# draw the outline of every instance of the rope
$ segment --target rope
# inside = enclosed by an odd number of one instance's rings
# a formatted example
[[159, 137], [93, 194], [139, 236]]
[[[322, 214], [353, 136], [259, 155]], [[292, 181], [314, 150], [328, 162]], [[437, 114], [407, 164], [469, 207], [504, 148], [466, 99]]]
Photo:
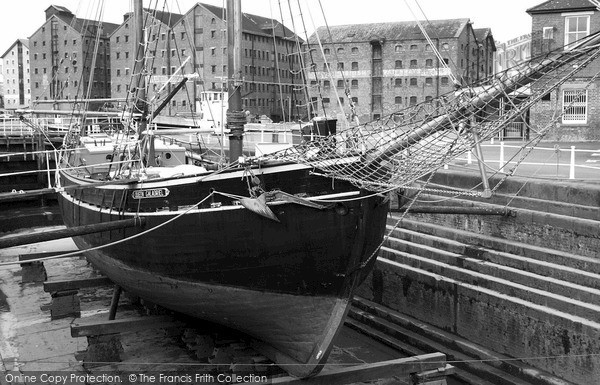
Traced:
[[[448, 161], [471, 150], [476, 144], [472, 131], [477, 130], [479, 143], [492, 138], [542, 98], [545, 93], [558, 89], [600, 55], [600, 51], [594, 45], [579, 49], [567, 52], [557, 51], [535, 58], [531, 62], [520, 64], [506, 72], [474, 84], [463, 92], [445, 94], [427, 103], [422, 103], [389, 115], [379, 120], [351, 128], [340, 135], [318, 138], [275, 153], [265, 155], [252, 161], [275, 160], [301, 163], [317, 169], [321, 176], [348, 181], [358, 187], [377, 192], [385, 191], [392, 187], [403, 188], [442, 166]], [[511, 97], [511, 92], [527, 84], [540, 91], [534, 92], [508, 112], [500, 114], [498, 100], [502, 98]], [[569, 109], [568, 105], [556, 118], [555, 122]]]
[[441, 65], [448, 70], [448, 75], [451, 79], [455, 85], [460, 85], [460, 83], [454, 75], [449, 67], [445, 62], [442, 57], [440, 53], [434, 44], [429, 35], [421, 23], [416, 16], [409, 4], [407, 0], [403, 0], [411, 13], [417, 24], [422, 33], [431, 47], [434, 53], [438, 59]]
[[156, 230], [178, 219], [203, 203], [215, 194], [215, 192], [211, 192], [210, 194], [197, 203], [181, 213], [170, 219], [156, 226], [149, 229], [125, 238], [102, 245], [89, 248], [84, 250], [80, 250], [49, 257], [34, 259], [23, 261], [6, 262], [0, 263], [1, 266], [19, 265], [25, 263], [40, 262], [55, 259], [65, 258], [75, 256], [86, 252], [98, 250], [117, 245], [131, 240], [147, 234]]

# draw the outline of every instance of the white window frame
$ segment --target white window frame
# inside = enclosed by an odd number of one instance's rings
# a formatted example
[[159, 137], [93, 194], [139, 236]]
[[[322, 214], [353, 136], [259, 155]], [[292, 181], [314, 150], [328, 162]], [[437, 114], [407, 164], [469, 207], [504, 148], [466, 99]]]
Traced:
[[[589, 107], [588, 109], [588, 90], [578, 89], [562, 89], [562, 108], [563, 112], [562, 119], [562, 123], [567, 125], [580, 124], [587, 124]], [[579, 99], [578, 101], [574, 101], [575, 97]], [[571, 109], [571, 112], [567, 111]]]
[[[576, 41], [590, 34], [590, 12], [582, 12], [580, 13], [570, 13], [562, 14], [565, 18], [565, 23], [564, 41], [565, 49], [571, 49]], [[579, 29], [575, 32], [569, 32], [570, 21], [582, 17], [583, 17], [587, 20], [585, 29], [579, 30]], [[569, 38], [573, 35], [575, 35], [575, 39], [570, 42]]]

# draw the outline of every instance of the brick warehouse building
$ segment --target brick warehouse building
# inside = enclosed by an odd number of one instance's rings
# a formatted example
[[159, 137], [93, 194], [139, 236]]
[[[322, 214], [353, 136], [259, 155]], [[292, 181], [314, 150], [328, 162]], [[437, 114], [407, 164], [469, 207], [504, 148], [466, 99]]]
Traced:
[[13, 43], [1, 57], [2, 63], [2, 68], [4, 79], [4, 88], [5, 92], [4, 97], [5, 108], [10, 109], [16, 109], [29, 107], [31, 99], [29, 54], [28, 39], [18, 39]]
[[[569, 50], [569, 45], [578, 39], [600, 30], [600, 12], [596, 1], [580, 0], [548, 0], [526, 11], [532, 16], [532, 56], [554, 49], [565, 47]], [[545, 139], [571, 141], [594, 140], [600, 140], [600, 80], [596, 80], [566, 112], [558, 123], [551, 129]], [[576, 78], [566, 83], [558, 90], [546, 95], [542, 101], [532, 108], [530, 114], [532, 126], [541, 128], [547, 125], [557, 111], [561, 111], [564, 107], [570, 105], [594, 74], [600, 71], [600, 60], [596, 60], [578, 74]]]
[[358, 117], [362, 121], [377, 118], [390, 113], [453, 91], [452, 73], [464, 85], [494, 74], [493, 57], [496, 49], [490, 29], [474, 30], [469, 19], [453, 19], [423, 22], [424, 27], [449, 68], [443, 67], [416, 22], [401, 22], [335, 26], [318, 28], [308, 41], [309, 48], [318, 47], [317, 34], [323, 46], [324, 56], [313, 54], [315, 71], [305, 74], [308, 80], [313, 114], [323, 114], [322, 108], [338, 111], [341, 102], [345, 115], [349, 114], [349, 104], [344, 93], [345, 80], [349, 84], [352, 97], [355, 103]]
[[[31, 89], [33, 107], [37, 109], [45, 109], [49, 108], [47, 101], [62, 100], [87, 97], [89, 91], [89, 98], [105, 98], [110, 97], [110, 49], [108, 37], [118, 25], [110, 23], [101, 23], [97, 21], [77, 18], [65, 7], [52, 5], [45, 10], [46, 20], [43, 25], [34, 32], [29, 39], [30, 45]], [[54, 108], [67, 109], [73, 107], [68, 103], [55, 103]], [[96, 61], [92, 64], [98, 32], [100, 28]], [[94, 79], [89, 78], [93, 68]]]
[[[145, 23], [145, 33], [148, 40], [149, 54], [147, 58], [147, 70], [150, 82], [148, 100], [152, 99], [157, 91], [161, 89], [169, 75], [174, 73], [180, 62], [180, 53], [191, 52], [187, 44], [187, 39], [184, 35], [181, 40], [173, 32], [173, 26], [182, 19], [183, 15], [166, 12], [145, 10], [143, 19]], [[133, 24], [132, 13], [124, 14], [124, 20], [110, 36], [111, 57], [111, 97], [124, 99], [133, 96], [128, 93], [133, 88], [134, 74], [134, 62], [136, 57], [135, 28]], [[180, 93], [174, 100], [173, 110], [177, 106], [186, 105], [187, 101], [185, 93]], [[183, 72], [189, 74], [193, 68], [189, 65]], [[169, 113], [173, 111], [170, 104], [165, 112]], [[165, 92], [170, 91], [170, 87], [166, 87]]]
[[[194, 108], [205, 97], [227, 97], [221, 92], [226, 92], [227, 65], [226, 18], [222, 8], [205, 4], [198, 3], [183, 15], [155, 12], [152, 27], [148, 33], [150, 56], [150, 99], [189, 56], [189, 61], [182, 69], [183, 73], [197, 72], [201, 77], [192, 86], [188, 85], [177, 93], [163, 114], [184, 114], [192, 103]], [[302, 74], [298, 70], [297, 42], [293, 33], [276, 21], [259, 16], [244, 13], [242, 22], [243, 42], [242, 62], [244, 83], [242, 91], [242, 106], [253, 115], [266, 115], [276, 120], [294, 118], [305, 115], [296, 105], [305, 103], [294, 85], [303, 84]], [[111, 36], [112, 93], [113, 97], [125, 97], [130, 80], [134, 56], [130, 15], [125, 15], [124, 22]], [[164, 88], [161, 97], [173, 86], [173, 82]]]

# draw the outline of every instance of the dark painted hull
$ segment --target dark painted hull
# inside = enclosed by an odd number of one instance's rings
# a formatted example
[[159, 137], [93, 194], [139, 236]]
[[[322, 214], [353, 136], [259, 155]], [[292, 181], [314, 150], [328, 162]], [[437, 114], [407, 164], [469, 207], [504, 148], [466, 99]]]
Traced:
[[[280, 222], [266, 218], [235, 203], [230, 194], [242, 194], [248, 186], [239, 173], [229, 173], [212, 180], [191, 177], [148, 182], [142, 185], [99, 185], [62, 174], [63, 185], [90, 184], [84, 188], [62, 192], [59, 199], [65, 222], [70, 227], [142, 216], [147, 221], [144, 229], [132, 228], [77, 237], [74, 242], [82, 249], [104, 245], [151, 230], [126, 242], [89, 252], [88, 259], [101, 271], [126, 290], [170, 309], [238, 329], [262, 341], [264, 353], [294, 375], [304, 377], [317, 373], [328, 356], [332, 341], [343, 322], [353, 290], [367, 274], [375, 260], [374, 255], [383, 237], [387, 204], [381, 197], [375, 196], [358, 199], [361, 194], [348, 184], [310, 175], [306, 168], [279, 168], [256, 171], [267, 190], [279, 189], [292, 194], [334, 196], [345, 202], [320, 209], [295, 203], [273, 202], [269, 206]], [[135, 199], [135, 191], [146, 190], [150, 196], [162, 188], [168, 188], [168, 195]], [[214, 190], [224, 193], [198, 204]]]

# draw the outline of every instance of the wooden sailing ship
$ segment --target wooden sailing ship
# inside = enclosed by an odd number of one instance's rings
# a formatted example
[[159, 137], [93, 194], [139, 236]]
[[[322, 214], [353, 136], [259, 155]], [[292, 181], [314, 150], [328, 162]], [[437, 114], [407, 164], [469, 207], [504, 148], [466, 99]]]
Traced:
[[[123, 289], [170, 309], [238, 329], [255, 338], [262, 352], [294, 376], [307, 377], [320, 372], [345, 317], [355, 288], [364, 280], [373, 265], [384, 236], [388, 207], [387, 192], [409, 187], [411, 183], [496, 134], [508, 122], [517, 117], [541, 95], [534, 94], [513, 111], [499, 116], [493, 104], [520, 87], [542, 80], [546, 91], [560, 86], [572, 73], [598, 56], [597, 50], [590, 49], [598, 38], [593, 36], [577, 50], [549, 54], [493, 79], [436, 101], [432, 109], [421, 105], [338, 134], [331, 134], [267, 156], [231, 162], [229, 167], [216, 171], [184, 162], [185, 154], [175, 146], [156, 144], [144, 105], [138, 105], [132, 119], [136, 133], [124, 132], [119, 143], [108, 137], [84, 138], [68, 135], [57, 175], [60, 207], [67, 227], [103, 223], [126, 219], [139, 219], [140, 226], [96, 233], [73, 238], [92, 264]], [[238, 93], [241, 31], [235, 22], [241, 15], [239, 0], [229, 0], [228, 34], [234, 41], [229, 66], [230, 95], [228, 119], [232, 160], [240, 157], [244, 118]], [[141, 26], [141, 1], [137, 0], [135, 16]]]

